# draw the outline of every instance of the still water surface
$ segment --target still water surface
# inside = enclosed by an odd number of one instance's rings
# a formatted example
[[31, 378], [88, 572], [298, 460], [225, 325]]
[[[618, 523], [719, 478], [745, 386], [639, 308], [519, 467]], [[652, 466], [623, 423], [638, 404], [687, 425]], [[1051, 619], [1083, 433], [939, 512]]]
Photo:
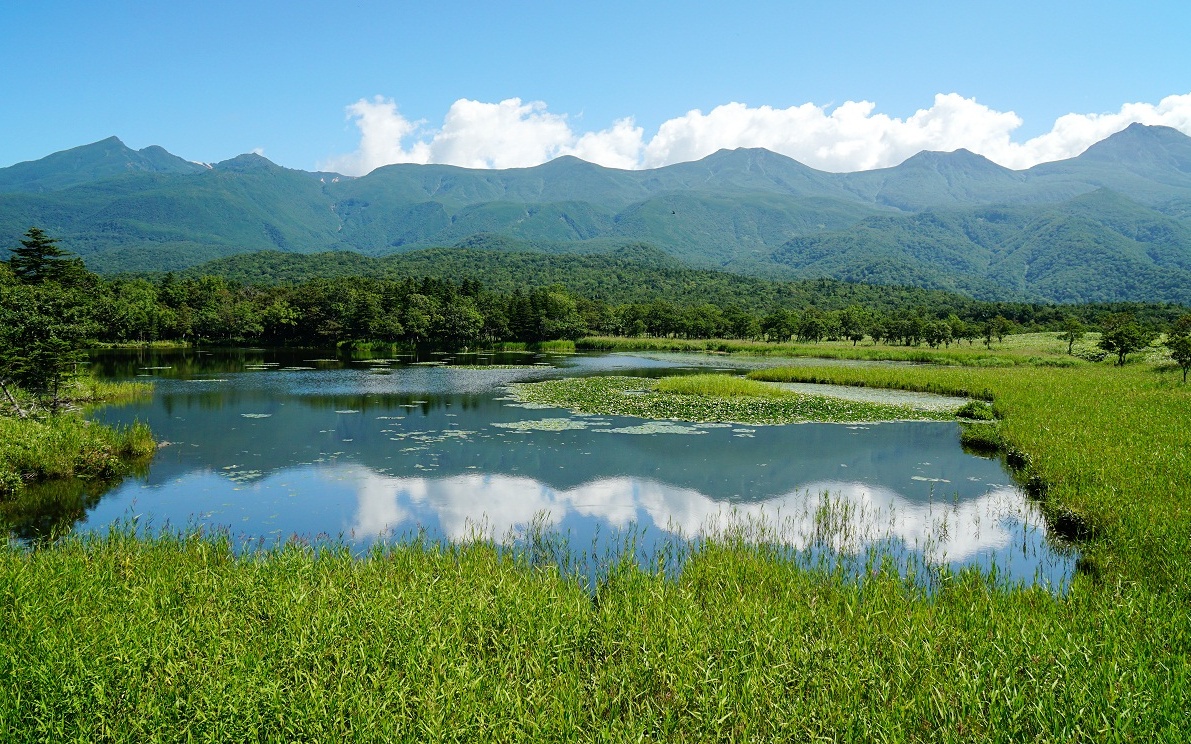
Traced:
[[784, 426], [688, 425], [685, 433], [652, 433], [647, 421], [621, 417], [575, 416], [562, 409], [525, 408], [508, 399], [504, 384], [562, 375], [611, 374], [661, 375], [687, 373], [686, 360], [612, 355], [431, 356], [429, 360], [463, 366], [415, 363], [408, 359], [348, 362], [320, 360], [315, 353], [259, 352], [141, 356], [106, 354], [95, 361], [107, 376], [153, 376], [156, 385], [152, 400], [98, 410], [94, 417], [107, 423], [148, 422], [158, 440], [165, 440], [146, 477], [123, 481], [90, 510], [79, 529], [100, 529], [133, 517], [154, 527], [224, 527], [240, 538], [275, 540], [329, 536], [364, 548], [379, 538], [418, 532], [461, 540], [480, 533], [500, 541], [542, 520], [583, 546], [631, 529], [648, 541], [710, 532], [729, 524], [763, 522], [774, 529], [766, 537], [798, 547], [823, 543], [823, 524], [835, 525], [826, 543], [856, 552], [877, 544], [936, 563], [994, 565], [1011, 579], [1062, 584], [1074, 560], [1050, 549], [1042, 519], [998, 462], [963, 452], [955, 423], [805, 424]]

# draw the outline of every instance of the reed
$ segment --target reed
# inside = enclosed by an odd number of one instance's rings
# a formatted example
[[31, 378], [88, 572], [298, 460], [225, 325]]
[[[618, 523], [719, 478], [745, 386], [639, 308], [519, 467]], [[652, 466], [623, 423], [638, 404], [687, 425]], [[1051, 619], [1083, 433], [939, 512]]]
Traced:
[[1021, 366], [1073, 367], [1088, 364], [1084, 360], [1066, 354], [1066, 346], [1056, 342], [1056, 334], [1037, 333], [1009, 336], [989, 349], [979, 346], [962, 346], [958, 344], [938, 349], [866, 343], [855, 345], [845, 341], [812, 343], [776, 343], [735, 339], [695, 339], [599, 336], [582, 338], [575, 343], [578, 350], [642, 352], [696, 352], [716, 354], [736, 354], [767, 357], [808, 357], [845, 360], [888, 361], [980, 367]]

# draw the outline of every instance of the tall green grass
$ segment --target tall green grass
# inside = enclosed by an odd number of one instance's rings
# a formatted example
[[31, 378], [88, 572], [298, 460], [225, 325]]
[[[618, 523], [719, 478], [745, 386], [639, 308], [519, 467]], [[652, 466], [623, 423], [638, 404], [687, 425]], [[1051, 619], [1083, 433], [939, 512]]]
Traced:
[[153, 386], [150, 384], [140, 382], [107, 380], [94, 377], [79, 376], [71, 379], [64, 387], [62, 397], [71, 403], [99, 404], [124, 403], [152, 396]]
[[1060, 599], [1041, 589], [1009, 591], [973, 571], [944, 577], [934, 593], [927, 594], [892, 568], [875, 564], [861, 581], [839, 572], [807, 570], [768, 548], [727, 540], [702, 544], [676, 578], [621, 562], [592, 591], [556, 570], [487, 544], [400, 544], [355, 560], [346, 549], [290, 547], [238, 556], [227, 539], [200, 536], [143, 538], [117, 532], [98, 538], [73, 538], [51, 549], [0, 553], [0, 726], [9, 741], [247, 741], [607, 741], [868, 740], [1043, 741], [1179, 740], [1186, 731], [1189, 632], [1184, 611], [1166, 597], [1116, 586], [1094, 591], [1082, 584]]
[[157, 447], [147, 426], [139, 423], [125, 428], [116, 429], [95, 424], [73, 415], [64, 414], [42, 419], [23, 419], [0, 417], [0, 498], [16, 493], [28, 482], [75, 477], [109, 478], [125, 474], [130, 466], [129, 461], [145, 460]]
[[847, 342], [795, 343], [773, 343], [732, 339], [692, 339], [596, 336], [583, 338], [576, 342], [576, 348], [583, 350], [606, 351], [671, 352], [698, 352], [783, 357], [808, 357], [847, 360], [888, 361], [982, 367], [1026, 366], [1074, 367], [1087, 363], [1065, 353], [1066, 347], [1055, 342], [1055, 334], [1038, 333], [1006, 337], [1004, 342], [995, 343], [991, 350], [980, 346], [963, 346], [956, 344], [950, 347], [940, 348], [876, 345], [871, 342], [855, 345]]
[[[13, 496], [29, 482], [77, 477], [105, 479], [122, 475], [138, 462], [147, 460], [157, 447], [148, 428], [139, 423], [129, 427], [115, 429], [90, 422], [72, 411], [49, 416], [43, 413], [26, 418], [18, 418], [15, 411], [0, 410], [0, 499]], [[94, 404], [129, 401], [152, 394], [152, 385], [134, 382], [116, 382], [76, 376], [63, 387], [63, 399], [73, 404]], [[15, 392], [21, 399], [26, 397], [19, 391]]]
[[660, 378], [655, 388], [657, 392], [684, 395], [699, 395], [721, 397], [789, 397], [793, 395], [787, 391], [749, 379], [727, 374], [698, 374]]

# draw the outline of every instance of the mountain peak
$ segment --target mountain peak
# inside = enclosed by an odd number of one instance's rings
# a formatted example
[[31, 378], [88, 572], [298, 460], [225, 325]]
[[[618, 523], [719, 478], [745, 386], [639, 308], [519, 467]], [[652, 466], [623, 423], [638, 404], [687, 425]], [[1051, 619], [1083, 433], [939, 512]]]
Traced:
[[179, 158], [156, 146], [147, 147], [139, 151], [131, 149], [115, 135], [99, 141], [55, 153], [35, 161], [28, 161], [0, 169], [0, 192], [39, 192], [60, 190], [133, 173], [192, 173], [204, 170], [201, 166]]
[[937, 151], [922, 151], [906, 159], [899, 167], [919, 168], [926, 167], [936, 170], [941, 169], [971, 171], [981, 171], [993, 173], [1008, 172], [1008, 169], [990, 160], [984, 156], [963, 148], [951, 152]]
[[1078, 159], [1129, 164], [1135, 164], [1139, 158], [1152, 162], [1156, 159], [1164, 160], [1173, 157], [1178, 162], [1175, 166], [1185, 171], [1191, 163], [1191, 138], [1171, 127], [1135, 123], [1087, 148]]
[[244, 153], [215, 164], [213, 168], [217, 170], [242, 173], [247, 172], [255, 172], [282, 169], [277, 165], [262, 155], [255, 153]]

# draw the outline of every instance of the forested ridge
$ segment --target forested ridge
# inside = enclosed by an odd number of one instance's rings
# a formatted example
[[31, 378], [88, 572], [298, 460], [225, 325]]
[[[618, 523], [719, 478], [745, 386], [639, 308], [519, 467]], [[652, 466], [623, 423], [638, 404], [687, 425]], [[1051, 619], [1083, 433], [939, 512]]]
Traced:
[[328, 346], [375, 342], [465, 346], [506, 341], [531, 342], [599, 335], [810, 341], [869, 338], [889, 343], [942, 345], [1003, 335], [1018, 330], [1061, 330], [1068, 320], [1093, 325], [1114, 314], [1128, 313], [1153, 330], [1161, 329], [1185, 312], [1180, 306], [1155, 304], [1069, 305], [983, 302], [957, 294], [906, 287], [886, 287], [827, 280], [780, 282], [683, 267], [659, 252], [639, 246], [608, 254], [556, 256], [489, 251], [434, 250], [377, 260], [346, 253], [303, 257], [266, 253], [229, 259], [192, 273], [108, 278], [87, 271], [76, 258], [56, 257], [54, 274], [31, 285], [7, 264], [0, 264], [0, 303], [11, 318], [23, 317], [43, 306], [62, 328], [57, 334], [74, 346], [85, 340], [115, 343], [162, 341]]

